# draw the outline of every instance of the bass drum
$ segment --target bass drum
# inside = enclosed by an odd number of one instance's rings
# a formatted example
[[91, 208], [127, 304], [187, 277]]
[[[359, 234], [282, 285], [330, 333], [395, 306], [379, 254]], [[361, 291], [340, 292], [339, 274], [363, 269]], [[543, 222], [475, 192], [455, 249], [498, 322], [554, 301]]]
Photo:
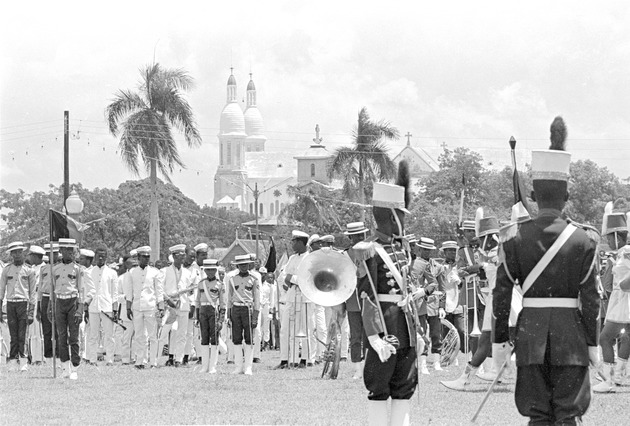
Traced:
[[[442, 347], [440, 357], [440, 363], [442, 367], [446, 367], [454, 363], [459, 354], [460, 348], [460, 339], [458, 331], [452, 323], [445, 319], [441, 319], [441, 323], [443, 327], [443, 333]], [[445, 330], [447, 334], [443, 334]]]

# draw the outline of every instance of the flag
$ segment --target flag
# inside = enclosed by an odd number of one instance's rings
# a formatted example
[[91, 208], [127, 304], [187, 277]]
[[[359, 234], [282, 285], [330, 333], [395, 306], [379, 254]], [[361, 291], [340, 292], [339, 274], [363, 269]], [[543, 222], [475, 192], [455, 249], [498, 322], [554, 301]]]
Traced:
[[514, 200], [514, 204], [522, 203], [523, 207], [529, 212], [530, 210], [528, 205], [524, 187], [523, 183], [520, 178], [518, 170], [515, 167], [513, 177]]
[[89, 226], [81, 223], [73, 219], [67, 215], [51, 209], [49, 210], [50, 230], [50, 241], [57, 241], [61, 238], [72, 238], [76, 240], [77, 244], [81, 244], [83, 233]]
[[275, 244], [273, 239], [274, 238], [270, 236], [270, 250], [267, 259], [265, 267], [266, 268], [268, 273], [274, 273], [276, 269], [276, 251]]

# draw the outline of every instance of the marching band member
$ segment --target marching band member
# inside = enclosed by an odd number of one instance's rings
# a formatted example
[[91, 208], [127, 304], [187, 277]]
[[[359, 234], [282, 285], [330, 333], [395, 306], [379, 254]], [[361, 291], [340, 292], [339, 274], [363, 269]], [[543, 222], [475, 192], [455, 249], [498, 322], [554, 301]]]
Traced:
[[458, 274], [457, 267], [455, 262], [458, 248], [457, 241], [444, 241], [440, 248], [444, 255], [444, 263], [440, 274], [437, 280], [442, 280], [444, 284], [445, 298], [445, 319], [453, 324], [458, 333], [460, 341], [462, 344], [461, 351], [464, 352], [463, 344], [464, 340], [464, 333], [465, 323], [463, 306], [459, 304], [460, 294], [459, 288], [462, 281]]
[[[188, 327], [186, 333], [186, 341], [184, 347], [184, 355], [182, 363], [183, 366], [187, 366], [192, 352], [194, 342], [195, 330], [199, 328], [194, 326], [195, 323], [194, 318], [196, 310], [196, 293], [192, 292], [188, 296], [190, 306], [188, 319]], [[193, 277], [193, 283], [198, 284], [202, 277], [201, 267], [197, 262], [198, 254], [196, 248], [187, 248], [185, 256], [183, 266], [190, 272]], [[195, 345], [196, 352], [200, 350], [199, 345]], [[203, 256], [200, 251], [201, 264], [203, 262]], [[207, 256], [207, 248], [206, 250], [206, 258]]]
[[124, 276], [123, 286], [126, 300], [127, 319], [133, 320], [133, 324], [136, 353], [135, 367], [143, 370], [148, 364], [152, 368], [157, 367], [158, 347], [156, 309], [158, 313], [160, 319], [164, 308], [164, 298], [163, 275], [159, 270], [149, 265], [151, 249], [148, 245], [137, 248], [138, 266], [131, 269]]
[[[301, 296], [298, 285], [297, 269], [301, 261], [307, 253], [307, 245], [309, 238], [308, 234], [298, 230], [293, 230], [291, 242], [294, 254], [290, 256], [287, 263], [279, 275], [279, 282], [283, 284], [284, 296], [284, 304], [282, 297], [280, 300], [281, 305], [280, 346], [280, 364], [275, 368], [283, 369], [297, 365], [296, 363], [298, 352], [294, 327], [289, 326], [291, 323], [295, 324], [296, 319], [296, 304]], [[284, 305], [284, 314], [281, 309]], [[291, 360], [289, 365], [289, 356]]]
[[[202, 272], [203, 261], [208, 258], [208, 244], [204, 243], [200, 243], [194, 247], [195, 253], [195, 262], [193, 263], [194, 267], [198, 272], [200, 282], [203, 277], [203, 270]], [[199, 327], [193, 327], [193, 336], [192, 340], [193, 346], [197, 355], [197, 364], [201, 365], [203, 361], [201, 355], [202, 349], [201, 344], [201, 340], [200, 331]], [[196, 302], [197, 297], [195, 295], [195, 307], [197, 307]]]
[[[614, 212], [604, 215], [604, 231], [609, 247], [613, 250], [615, 261], [612, 267], [612, 291], [609, 300], [605, 323], [599, 339], [599, 345], [602, 349], [603, 363], [598, 373], [604, 378], [602, 382], [593, 386], [593, 391], [599, 393], [613, 392], [615, 385], [623, 385], [625, 372], [630, 351], [630, 245], [626, 244], [628, 234], [627, 217], [625, 212]], [[615, 343], [619, 338], [619, 342], [616, 361], [614, 350]], [[621, 332], [625, 329], [625, 333]]]
[[[314, 304], [309, 302], [307, 309], [308, 317], [313, 316], [314, 327], [307, 330], [308, 340], [307, 349], [309, 349], [308, 363], [311, 365], [314, 363], [319, 363], [326, 349], [324, 344], [327, 340], [326, 309], [331, 310], [331, 308], [326, 308], [320, 305]], [[330, 236], [325, 244], [324, 238], [316, 234], [310, 236], [308, 245], [311, 253], [320, 250], [323, 246], [331, 247], [334, 242], [334, 237]], [[307, 319], [307, 324], [310, 324], [310, 319]], [[329, 313], [328, 318], [332, 317]], [[303, 367], [304, 363], [300, 362]], [[304, 352], [304, 347], [301, 352]]]
[[493, 314], [496, 319], [493, 352], [494, 365], [503, 366], [511, 353], [509, 329], [509, 318], [514, 284], [522, 286], [523, 308], [519, 316], [515, 344], [517, 372], [515, 394], [516, 406], [521, 414], [530, 418], [530, 423], [570, 425], [580, 423], [580, 419], [589, 407], [591, 396], [588, 369], [589, 362], [596, 365], [600, 359], [597, 346], [599, 328], [598, 319], [600, 304], [596, 279], [596, 243], [590, 239], [584, 230], [562, 218], [562, 211], [568, 198], [567, 183], [569, 176], [570, 154], [564, 151], [566, 128], [561, 117], [556, 117], [551, 126], [551, 146], [549, 150], [533, 151], [531, 167], [533, 182], [532, 198], [539, 206], [537, 218], [511, 224], [501, 230], [500, 264], [493, 296]]
[[[90, 363], [87, 356], [87, 349], [89, 329], [88, 322], [89, 324], [89, 318], [88, 305], [87, 300], [84, 306], [85, 311], [83, 312], [84, 320], [79, 326], [79, 331], [80, 353], [81, 359], [89, 365]], [[92, 262], [95, 254], [92, 250], [84, 249], [79, 249], [79, 258], [78, 263], [83, 269], [84, 277], [91, 279]], [[90, 288], [84, 280], [83, 285], [86, 299], [89, 295], [88, 292]]]
[[173, 263], [167, 267], [163, 269], [164, 278], [163, 279], [164, 297], [167, 304], [172, 308], [177, 309], [176, 332], [172, 333], [175, 328], [175, 323], [164, 325], [161, 333], [159, 345], [158, 354], [162, 352], [163, 346], [167, 341], [170, 332], [169, 353], [174, 355], [174, 366], [178, 367], [182, 364], [188, 331], [188, 327], [190, 312], [190, 294], [194, 292], [194, 288], [197, 284], [195, 277], [188, 269], [182, 266], [186, 255], [186, 247], [183, 243], [168, 248], [173, 258]]
[[[234, 347], [235, 370], [231, 374], [241, 374], [252, 375], [253, 351], [252, 345], [253, 341], [252, 337], [253, 331], [256, 327], [260, 310], [260, 291], [258, 279], [248, 271], [252, 258], [248, 255], [237, 255], [234, 262], [240, 272], [236, 276], [229, 276], [226, 286], [228, 305], [227, 303], [228, 317], [232, 327], [232, 336]], [[243, 348], [243, 340], [246, 340]]]
[[[31, 362], [36, 365], [41, 364], [44, 360], [42, 328], [38, 315], [36, 315], [33, 322], [29, 327], [29, 334], [28, 332], [30, 342]], [[37, 293], [37, 286], [39, 283], [42, 267], [44, 267], [43, 258], [45, 252], [43, 248], [36, 245], [31, 245], [29, 248], [29, 259], [35, 275], [36, 291]]]
[[271, 333], [270, 324], [276, 304], [277, 298], [277, 286], [274, 274], [267, 272], [266, 268], [260, 268], [262, 273], [264, 269], [263, 279], [264, 278], [261, 290], [261, 326], [263, 350], [266, 350], [270, 348], [270, 343]]
[[[416, 334], [410, 312], [412, 290], [404, 278], [408, 267], [405, 255], [397, 241], [404, 235], [404, 220], [409, 199], [408, 188], [409, 182], [407, 162], [402, 161], [399, 166], [399, 176], [396, 182], [402, 186], [376, 182], [374, 186], [372, 203], [376, 229], [373, 241], [366, 241], [355, 245], [356, 252], [361, 252], [367, 272], [359, 284], [359, 292], [364, 297], [363, 316], [363, 323], [369, 344], [365, 361], [364, 382], [368, 392], [369, 408], [368, 413], [370, 425], [409, 425], [409, 400], [413, 395], [417, 382], [416, 355]], [[392, 399], [390, 419], [388, 419], [387, 399]], [[424, 297], [424, 290], [420, 289], [413, 297]]]
[[[481, 252], [482, 256], [479, 273], [481, 278], [487, 280], [488, 284], [487, 288], [491, 291], [494, 289], [496, 281], [496, 273], [499, 262], [498, 256], [499, 230], [499, 224], [496, 217], [478, 217], [476, 220], [477, 236], [482, 240], [481, 245]], [[486, 358], [492, 355], [491, 330], [491, 325], [492, 319], [491, 314], [491, 310], [487, 309], [484, 314], [482, 327], [482, 331], [477, 349], [474, 353], [472, 359], [467, 363], [461, 376], [455, 380], [449, 381], [441, 381], [440, 383], [450, 389], [462, 391], [469, 385], [471, 377], [476, 373]], [[493, 380], [496, 375], [496, 370], [493, 376], [493, 372], [486, 372], [486, 376], [482, 377], [488, 380]], [[492, 300], [492, 294], [488, 293], [486, 300], [491, 306]]]
[[[48, 315], [49, 310], [50, 294], [52, 290], [51, 271], [50, 265], [47, 265], [41, 269], [37, 288], [38, 306], [36, 314], [36, 318], [41, 322], [43, 334], [44, 358], [46, 363], [51, 363], [53, 354], [52, 343], [52, 326], [51, 319]], [[59, 247], [58, 243], [52, 243], [53, 257], [49, 262], [54, 266], [58, 261], [59, 251]], [[59, 356], [59, 350], [58, 330], [55, 330], [56, 334], [56, 355]], [[49, 254], [51, 246], [49, 242], [44, 245], [44, 250]]]
[[[53, 290], [55, 294], [55, 320], [58, 333], [60, 353], [60, 360], [64, 365], [63, 378], [68, 377], [75, 381], [78, 377], [77, 369], [81, 360], [79, 349], [79, 327], [83, 320], [84, 312], [84, 284], [86, 280], [85, 268], [74, 262], [76, 245], [76, 240], [69, 238], [60, 238], [58, 242], [62, 259], [60, 263], [56, 264], [53, 268], [55, 279]], [[52, 310], [50, 304], [48, 309]]]
[[137, 347], [133, 338], [134, 334], [134, 323], [127, 313], [126, 294], [124, 288], [124, 283], [131, 270], [138, 265], [137, 256], [125, 255], [122, 259], [122, 263], [119, 267], [118, 272], [117, 290], [118, 294], [119, 310], [120, 314], [119, 319], [122, 323], [125, 329], [121, 327], [117, 328], [116, 333], [119, 337], [120, 343], [121, 361], [123, 365], [128, 365], [135, 361], [135, 355], [137, 352]]
[[218, 343], [219, 335], [225, 315], [225, 308], [224, 287], [222, 283], [218, 281], [216, 276], [218, 265], [218, 261], [214, 259], [204, 259], [202, 265], [202, 272], [203, 278], [198, 282], [198, 286], [196, 300], [196, 317], [198, 321], [201, 335], [201, 349], [198, 356], [202, 359], [201, 372], [213, 374], [217, 372], [216, 368], [218, 359]]
[[[28, 371], [28, 359], [25, 350], [27, 327], [33, 323], [35, 306], [37, 298], [36, 291], [35, 271], [24, 262], [24, 252], [26, 248], [20, 240], [9, 244], [8, 251], [12, 258], [12, 263], [3, 268], [0, 278], [0, 304], [6, 294], [7, 305], [7, 320], [10, 336], [10, 352], [7, 364], [14, 360], [17, 365], [21, 365], [20, 371]], [[0, 312], [0, 322], [4, 321]]]
[[107, 316], [116, 319], [118, 312], [118, 278], [117, 274], [113, 269], [106, 265], [107, 251], [106, 247], [100, 246], [95, 252], [96, 264], [90, 269], [91, 283], [89, 289], [86, 285], [86, 303], [88, 304], [89, 320], [88, 324], [89, 328], [87, 351], [87, 358], [90, 364], [96, 364], [97, 360], [98, 340], [99, 332], [102, 327], [106, 362], [107, 367], [113, 365], [114, 349], [115, 344], [113, 332], [114, 332], [114, 323]]
[[[260, 357], [262, 337], [262, 332], [261, 328], [262, 324], [261, 319], [261, 314], [259, 310], [259, 316], [256, 322], [257, 326], [253, 328], [253, 363], [260, 363]], [[263, 272], [258, 270], [259, 262], [256, 257], [255, 253], [250, 253], [250, 258], [251, 262], [249, 265], [249, 270], [250, 274], [254, 276], [258, 281], [258, 288], [262, 290], [263, 280]]]

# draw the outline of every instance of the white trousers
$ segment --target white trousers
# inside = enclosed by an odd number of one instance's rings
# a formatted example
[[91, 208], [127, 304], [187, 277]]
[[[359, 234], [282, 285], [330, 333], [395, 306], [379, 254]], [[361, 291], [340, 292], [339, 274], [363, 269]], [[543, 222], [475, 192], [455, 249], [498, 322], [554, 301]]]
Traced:
[[261, 330], [262, 337], [262, 341], [268, 343], [270, 340], [270, 322], [271, 320], [269, 312], [269, 304], [261, 306], [260, 320], [259, 322]]
[[[258, 316], [257, 321], [257, 327], [253, 331], [253, 358], [260, 358], [260, 354], [261, 350], [260, 350], [262, 339], [262, 332], [263, 328], [262, 321], [263, 314], [262, 314], [265, 310], [264, 305], [261, 305]], [[268, 312], [268, 304], [266, 307], [266, 312]]]
[[38, 362], [43, 362], [43, 332], [41, 326], [41, 324], [35, 317], [32, 324], [29, 327], [30, 350], [33, 363]]
[[[188, 319], [187, 324], [187, 329], [185, 335], [184, 355], [189, 355], [187, 356], [191, 357], [194, 340], [193, 338], [194, 336], [194, 320], [192, 319]], [[188, 312], [187, 315], [189, 315]]]
[[[189, 321], [188, 319], [189, 311], [177, 311], [177, 320], [173, 324], [164, 326], [161, 332], [159, 344], [158, 354], [162, 356], [163, 346], [169, 341], [169, 354], [174, 355], [174, 361], [182, 363], [183, 359], [186, 342]], [[170, 341], [169, 338], [169, 333], [170, 335]]]
[[290, 321], [288, 309], [289, 305], [280, 303], [279, 306], [279, 315], [280, 329], [279, 336], [280, 358], [281, 361], [288, 361], [289, 357], [289, 349], [290, 345], [289, 338], [289, 329]]
[[[114, 343], [113, 329], [114, 323], [105, 316], [105, 314], [98, 312], [89, 312], [88, 335], [86, 354], [86, 358], [90, 361], [96, 363], [97, 359], [97, 354], [99, 346], [99, 333], [102, 327], [103, 339], [103, 344], [105, 351], [105, 358], [106, 362], [113, 362], [114, 350], [115, 341]], [[110, 317], [113, 314], [109, 313]]]
[[[319, 359], [322, 356], [325, 350], [325, 346], [322, 342], [327, 342], [327, 329], [328, 323], [326, 314], [332, 309], [329, 307], [327, 308], [316, 304], [312, 304], [315, 310], [315, 322], [316, 328], [315, 332], [317, 339], [315, 339], [316, 351], [316, 355]], [[327, 317], [331, 317], [329, 313]]]
[[158, 346], [157, 337], [157, 324], [155, 311], [145, 311], [133, 310], [133, 325], [135, 337], [134, 337], [136, 352], [136, 365], [147, 364], [157, 366], [157, 350]]

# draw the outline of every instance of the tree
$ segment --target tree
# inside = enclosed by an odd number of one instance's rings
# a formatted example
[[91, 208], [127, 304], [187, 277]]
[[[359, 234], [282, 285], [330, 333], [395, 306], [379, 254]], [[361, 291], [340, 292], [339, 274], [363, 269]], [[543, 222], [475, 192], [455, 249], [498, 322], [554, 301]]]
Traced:
[[149, 174], [152, 187], [151, 197], [149, 238], [152, 249], [152, 260], [156, 260], [160, 249], [159, 216], [157, 200], [157, 169], [170, 184], [170, 175], [176, 167], [185, 168], [170, 129], [174, 128], [182, 132], [189, 147], [197, 147], [201, 145], [201, 137], [196, 127], [192, 109], [182, 93], [192, 88], [193, 80], [183, 69], [164, 69], [156, 63], [141, 70], [142, 80], [137, 93], [122, 89], [116, 94], [111, 104], [107, 106], [105, 112], [111, 134], [116, 137], [120, 136], [119, 147], [123, 162], [134, 174], [139, 175], [139, 164], [140, 158]]
[[[364, 205], [371, 197], [373, 182], [392, 179], [396, 172], [396, 166], [387, 153], [387, 147], [384, 139], [398, 139], [399, 131], [388, 122], [382, 120], [377, 122], [371, 120], [365, 107], [359, 111], [357, 125], [353, 131], [353, 146], [338, 148], [335, 152], [328, 171], [329, 178], [335, 178], [340, 177], [344, 180], [343, 193], [346, 199], [356, 200]], [[364, 219], [364, 209], [360, 217]]]

